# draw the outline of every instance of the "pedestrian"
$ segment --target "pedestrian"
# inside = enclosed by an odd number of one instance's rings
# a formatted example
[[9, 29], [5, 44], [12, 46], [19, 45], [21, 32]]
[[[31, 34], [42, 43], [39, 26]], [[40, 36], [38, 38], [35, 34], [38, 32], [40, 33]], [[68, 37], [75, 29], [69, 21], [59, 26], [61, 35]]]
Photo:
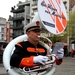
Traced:
[[71, 52], [71, 57], [74, 57], [74, 49], [72, 49]]
[[[19, 42], [16, 44], [15, 45], [15, 49], [12, 55], [11, 54], [10, 64], [11, 66], [16, 67], [32, 67], [35, 65], [33, 64], [38, 64], [38, 63], [42, 65], [45, 65], [45, 62], [48, 61], [48, 57], [46, 56], [47, 54], [47, 49], [40, 44], [39, 45], [40, 38], [40, 36], [39, 38], [41, 31], [40, 33], [41, 29], [40, 26], [40, 22], [39, 21], [35, 21], [31, 23], [29, 23], [29, 24], [25, 26], [26, 33], [28, 37], [28, 40], [27, 41], [23, 41]], [[63, 55], [64, 53], [62, 48], [61, 51], [57, 54], [55, 54], [56, 64], [59, 65], [62, 63], [63, 57]]]

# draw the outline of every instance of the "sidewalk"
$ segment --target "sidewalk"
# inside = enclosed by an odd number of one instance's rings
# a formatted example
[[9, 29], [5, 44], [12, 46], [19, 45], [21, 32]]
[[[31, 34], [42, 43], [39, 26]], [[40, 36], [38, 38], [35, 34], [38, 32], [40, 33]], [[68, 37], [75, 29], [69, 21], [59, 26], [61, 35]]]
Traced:
[[7, 73], [2, 63], [0, 63], [0, 75], [6, 75], [10, 75], [8, 74]]
[[[68, 57], [64, 57], [63, 62], [61, 65], [57, 66], [56, 67], [55, 73], [52, 75], [75, 75], [75, 58]], [[10, 75], [8, 74], [7, 74], [6, 70], [4, 69], [6, 68], [4, 68], [2, 63], [0, 63], [0, 75]]]

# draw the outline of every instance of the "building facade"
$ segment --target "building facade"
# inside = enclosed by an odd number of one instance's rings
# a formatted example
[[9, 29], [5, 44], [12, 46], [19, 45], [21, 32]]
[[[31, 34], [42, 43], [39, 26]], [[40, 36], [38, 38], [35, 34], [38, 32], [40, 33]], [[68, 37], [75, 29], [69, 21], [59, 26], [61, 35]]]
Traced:
[[6, 19], [1, 17], [0, 18], [0, 49], [6, 42]]
[[32, 19], [33, 18], [30, 13], [31, 13], [31, 7], [30, 9], [31, 5], [30, 0], [26, 0], [25, 2], [20, 2], [17, 4], [17, 8], [15, 8], [15, 6], [11, 8], [11, 12], [13, 13], [13, 17], [10, 18], [11, 21], [13, 21], [13, 25], [10, 27], [13, 31], [12, 36], [11, 36], [13, 39], [19, 36], [24, 34], [25, 33], [24, 26], [28, 24], [28, 22], [29, 24]]

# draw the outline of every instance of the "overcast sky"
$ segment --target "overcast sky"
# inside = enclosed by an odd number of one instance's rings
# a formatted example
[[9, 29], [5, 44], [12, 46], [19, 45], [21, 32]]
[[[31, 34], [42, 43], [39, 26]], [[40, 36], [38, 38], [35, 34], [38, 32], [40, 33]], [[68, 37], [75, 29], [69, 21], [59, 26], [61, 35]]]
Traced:
[[9, 15], [12, 15], [11, 11], [10, 13], [11, 7], [13, 7], [14, 5], [18, 5], [16, 4], [20, 1], [24, 2], [26, 0], [0, 0], [0, 17], [2, 17], [8, 19]]

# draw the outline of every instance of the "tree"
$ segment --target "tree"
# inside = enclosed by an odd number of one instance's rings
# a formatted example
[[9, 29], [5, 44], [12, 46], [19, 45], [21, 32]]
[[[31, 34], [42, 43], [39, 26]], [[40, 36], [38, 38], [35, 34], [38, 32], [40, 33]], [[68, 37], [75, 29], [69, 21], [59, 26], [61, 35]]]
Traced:
[[69, 19], [68, 24], [69, 24], [67, 28], [67, 31], [69, 31], [69, 35], [70, 37], [74, 37], [75, 35], [75, 12], [70, 12], [69, 15]]

